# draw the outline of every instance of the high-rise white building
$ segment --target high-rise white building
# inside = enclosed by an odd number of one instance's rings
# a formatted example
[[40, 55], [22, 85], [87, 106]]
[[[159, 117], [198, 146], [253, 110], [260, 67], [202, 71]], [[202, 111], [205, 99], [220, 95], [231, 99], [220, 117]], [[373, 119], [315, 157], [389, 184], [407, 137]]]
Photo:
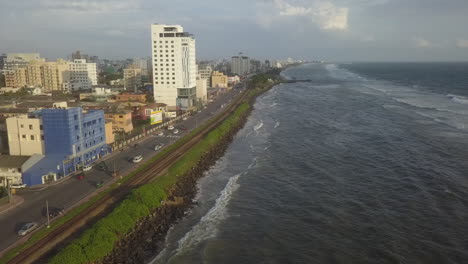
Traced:
[[246, 75], [250, 73], [250, 62], [249, 57], [243, 56], [233, 56], [231, 62], [231, 71], [234, 75], [235, 74], [242, 76]]
[[153, 78], [154, 98], [157, 103], [163, 103], [170, 107], [178, 107], [181, 109], [187, 109], [193, 106], [196, 101], [196, 77], [197, 73], [196, 64], [195, 40], [193, 35], [183, 31], [183, 27], [179, 25], [172, 25], [152, 24], [151, 29]]
[[84, 89], [88, 90], [92, 88], [92, 85], [97, 85], [97, 70], [96, 63], [87, 63], [85, 59], [75, 59], [74, 61], [68, 64], [70, 73], [69, 75], [70, 89], [74, 91], [78, 90], [82, 90]]

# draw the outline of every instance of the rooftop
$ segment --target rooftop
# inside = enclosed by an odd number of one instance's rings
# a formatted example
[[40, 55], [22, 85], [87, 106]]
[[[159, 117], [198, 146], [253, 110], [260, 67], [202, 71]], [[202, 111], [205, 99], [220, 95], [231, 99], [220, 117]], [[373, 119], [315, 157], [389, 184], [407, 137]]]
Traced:
[[0, 167], [3, 168], [19, 168], [31, 157], [29, 156], [18, 156], [4, 155], [0, 155]]

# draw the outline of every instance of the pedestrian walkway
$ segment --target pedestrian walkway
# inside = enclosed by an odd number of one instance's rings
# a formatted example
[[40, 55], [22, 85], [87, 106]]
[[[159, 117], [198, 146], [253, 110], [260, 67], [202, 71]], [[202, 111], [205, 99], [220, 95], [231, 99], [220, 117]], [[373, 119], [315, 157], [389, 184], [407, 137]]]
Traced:
[[24, 202], [24, 200], [21, 196], [15, 195], [14, 196], [13, 194], [12, 199], [10, 203], [3, 204], [5, 205], [0, 205], [0, 215], [7, 212], [12, 209]]

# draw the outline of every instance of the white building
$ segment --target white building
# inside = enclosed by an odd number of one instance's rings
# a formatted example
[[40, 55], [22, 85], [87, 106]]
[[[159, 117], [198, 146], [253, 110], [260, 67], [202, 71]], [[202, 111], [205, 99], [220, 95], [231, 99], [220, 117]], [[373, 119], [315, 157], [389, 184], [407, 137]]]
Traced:
[[208, 79], [204, 79], [199, 75], [197, 76], [196, 85], [196, 94], [198, 103], [201, 105], [205, 104], [207, 100], [207, 99]]
[[85, 59], [75, 59], [74, 61], [68, 64], [70, 73], [69, 81], [71, 90], [74, 91], [86, 89], [91, 89], [93, 85], [97, 85], [97, 70], [96, 63], [87, 63]]
[[195, 40], [193, 36], [188, 33], [183, 31], [183, 27], [179, 25], [170, 25], [152, 24], [151, 29], [153, 78], [154, 98], [157, 103], [163, 103], [170, 107], [176, 106], [182, 109], [187, 109], [193, 106], [196, 101], [196, 63]]
[[250, 70], [250, 62], [249, 57], [243, 56], [233, 56], [231, 62], [231, 72], [234, 74], [242, 76], [249, 74]]

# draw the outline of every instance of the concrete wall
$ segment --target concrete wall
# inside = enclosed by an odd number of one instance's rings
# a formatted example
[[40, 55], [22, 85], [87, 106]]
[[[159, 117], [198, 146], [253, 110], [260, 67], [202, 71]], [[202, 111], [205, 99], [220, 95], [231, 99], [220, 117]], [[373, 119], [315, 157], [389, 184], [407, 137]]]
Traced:
[[45, 154], [45, 147], [43, 135], [43, 130], [41, 130], [41, 120], [37, 118], [11, 117], [6, 120], [7, 128], [9, 149], [10, 155], [29, 156], [36, 154]]

